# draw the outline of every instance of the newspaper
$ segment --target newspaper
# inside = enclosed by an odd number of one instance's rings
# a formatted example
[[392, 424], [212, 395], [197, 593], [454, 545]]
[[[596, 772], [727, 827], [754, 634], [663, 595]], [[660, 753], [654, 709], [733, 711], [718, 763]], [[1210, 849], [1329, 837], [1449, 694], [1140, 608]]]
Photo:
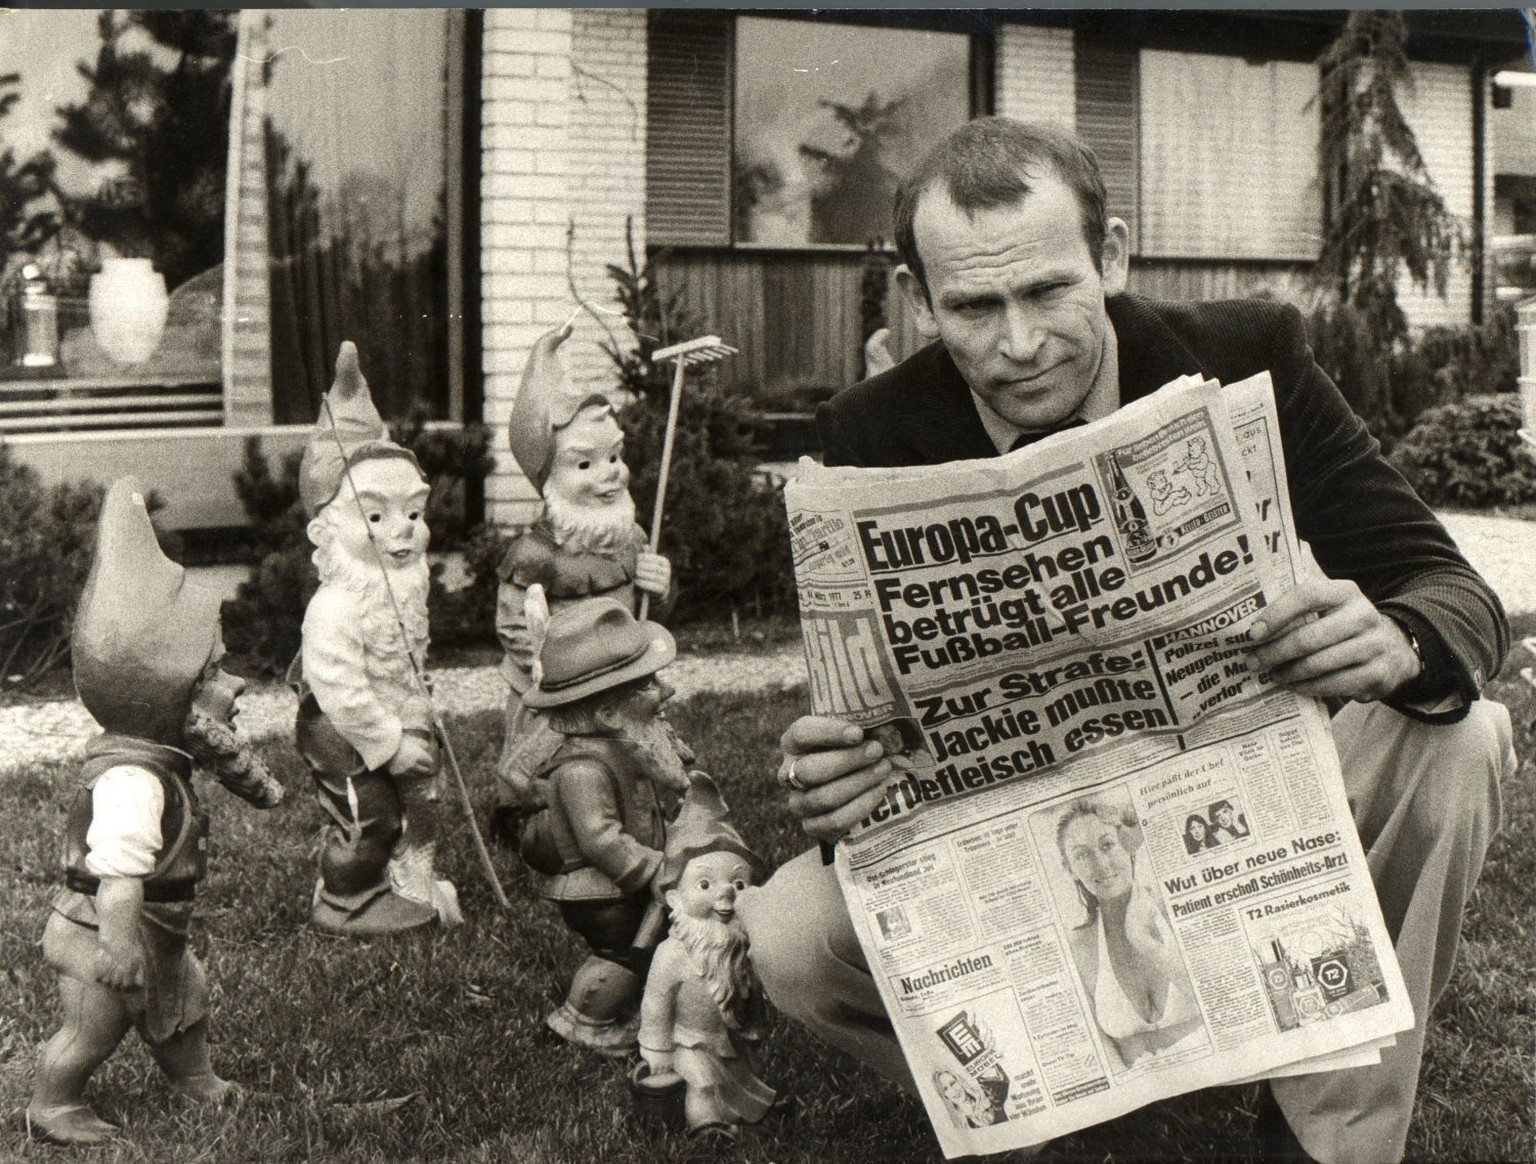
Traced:
[[1372, 1062], [1414, 1018], [1349, 812], [1326, 712], [1320, 702], [1282, 690], [1250, 664], [1247, 629], [1271, 596], [1314, 567], [1295, 537], [1272, 388], [1266, 375], [1232, 386], [1184, 378], [1100, 421], [1003, 457], [916, 469], [826, 469], [806, 459], [786, 492], [814, 711], [854, 721], [885, 742], [899, 770], [882, 803], [837, 846], [836, 871], [858, 936], [945, 1154], [987, 1153], [1043, 1142], [1171, 1095], [1245, 1079]]

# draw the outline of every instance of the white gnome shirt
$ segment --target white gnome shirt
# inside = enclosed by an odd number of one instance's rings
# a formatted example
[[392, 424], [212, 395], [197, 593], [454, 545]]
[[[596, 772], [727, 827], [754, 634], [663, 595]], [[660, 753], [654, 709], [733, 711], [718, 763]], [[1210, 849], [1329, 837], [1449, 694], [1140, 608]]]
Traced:
[[400, 612], [405, 620], [410, 652], [408, 656], [394, 608], [382, 588], [382, 578], [378, 589], [364, 592], [337, 582], [322, 584], [308, 606], [303, 626], [303, 677], [332, 725], [356, 749], [370, 770], [384, 769], [399, 748], [403, 730], [402, 715], [409, 703], [423, 708], [425, 698], [414, 678], [410, 655], [423, 660], [429, 643], [424, 603], [400, 601]]

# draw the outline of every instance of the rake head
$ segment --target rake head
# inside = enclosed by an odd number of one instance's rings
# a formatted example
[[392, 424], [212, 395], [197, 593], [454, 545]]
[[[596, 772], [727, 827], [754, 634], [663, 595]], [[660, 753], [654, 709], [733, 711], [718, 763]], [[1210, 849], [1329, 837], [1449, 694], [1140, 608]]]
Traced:
[[687, 367], [715, 362], [739, 353], [738, 349], [722, 341], [719, 336], [709, 335], [656, 350], [651, 355], [652, 364], [676, 360]]

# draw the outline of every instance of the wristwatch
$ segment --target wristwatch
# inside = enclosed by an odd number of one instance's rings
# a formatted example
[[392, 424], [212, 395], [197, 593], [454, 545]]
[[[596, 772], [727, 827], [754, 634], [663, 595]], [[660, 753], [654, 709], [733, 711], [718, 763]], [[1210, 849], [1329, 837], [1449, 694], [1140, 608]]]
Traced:
[[1394, 624], [1398, 626], [1405, 636], [1418, 664], [1418, 669], [1414, 677], [1416, 679], [1424, 673], [1425, 665], [1420, 643], [1411, 627], [1404, 621], [1389, 615]]

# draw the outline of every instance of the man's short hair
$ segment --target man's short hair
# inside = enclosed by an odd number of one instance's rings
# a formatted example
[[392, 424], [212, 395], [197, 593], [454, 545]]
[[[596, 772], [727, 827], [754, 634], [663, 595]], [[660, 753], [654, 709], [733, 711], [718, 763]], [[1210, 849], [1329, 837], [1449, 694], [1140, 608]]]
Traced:
[[1108, 230], [1107, 193], [1094, 151], [1074, 135], [1053, 127], [994, 116], [971, 120], [954, 131], [923, 156], [898, 188], [894, 204], [895, 236], [900, 258], [927, 292], [926, 278], [915, 235], [915, 216], [921, 196], [930, 188], [942, 185], [955, 205], [967, 213], [1016, 204], [1032, 191], [1031, 182], [1053, 172], [1071, 188], [1079, 202], [1084, 236], [1096, 266], [1100, 264]]

